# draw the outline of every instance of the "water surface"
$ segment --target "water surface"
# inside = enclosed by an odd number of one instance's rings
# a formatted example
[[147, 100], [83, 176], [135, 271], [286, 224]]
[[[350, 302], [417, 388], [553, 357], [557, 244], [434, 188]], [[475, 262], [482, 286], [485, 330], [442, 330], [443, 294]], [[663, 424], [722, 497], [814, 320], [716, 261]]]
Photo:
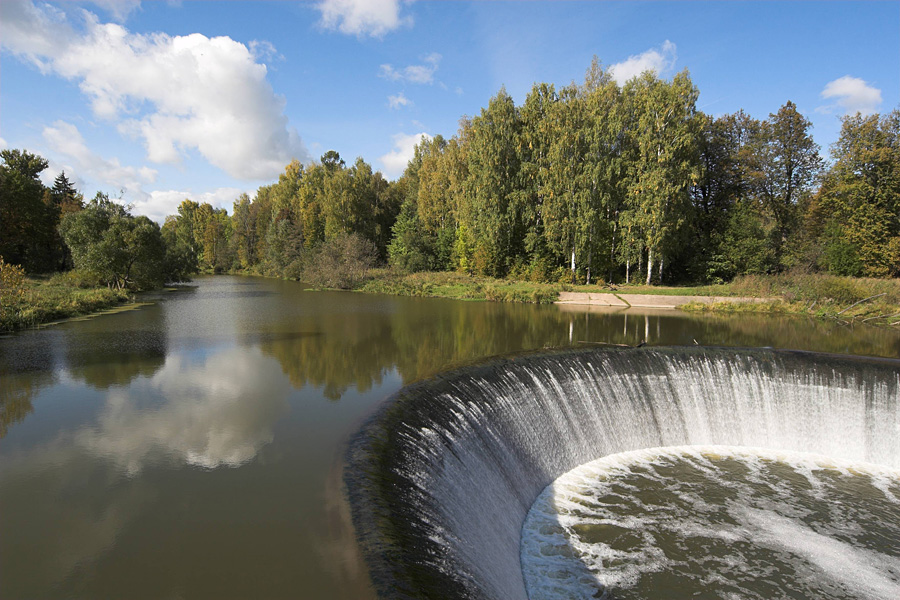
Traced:
[[193, 286], [150, 297], [150, 306], [0, 337], [0, 597], [226, 598], [231, 597], [371, 598], [371, 587], [355, 541], [342, 488], [342, 461], [347, 439], [380, 403], [404, 384], [483, 357], [523, 350], [589, 343], [767, 346], [893, 357], [900, 356], [900, 334], [870, 327], [852, 328], [800, 318], [736, 315], [688, 315], [676, 312], [582, 312], [568, 308], [306, 291], [301, 283], [224, 276], [198, 279]]

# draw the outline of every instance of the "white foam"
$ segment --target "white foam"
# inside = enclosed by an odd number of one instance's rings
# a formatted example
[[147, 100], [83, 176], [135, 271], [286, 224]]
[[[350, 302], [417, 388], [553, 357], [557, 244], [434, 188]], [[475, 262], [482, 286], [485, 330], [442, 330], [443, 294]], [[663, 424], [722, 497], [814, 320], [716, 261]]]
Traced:
[[758, 544], [789, 551], [803, 557], [819, 569], [816, 575], [830, 579], [861, 597], [871, 600], [897, 600], [900, 596], [900, 561], [895, 557], [853, 546], [845, 542], [818, 533], [801, 523], [773, 512], [744, 507], [740, 507], [735, 510], [754, 531], [754, 541]]
[[[853, 520], [842, 507], [828, 503], [834, 482], [859, 475], [896, 505], [900, 470], [868, 463], [838, 460], [821, 455], [748, 447], [714, 446], [679, 446], [652, 448], [613, 454], [580, 466], [558, 478], [541, 493], [529, 512], [522, 530], [521, 560], [529, 598], [595, 598], [598, 591], [632, 587], [646, 574], [674, 569], [707, 585], [719, 585], [725, 597], [761, 597], [752, 592], [753, 580], [764, 576], [766, 567], [740, 556], [716, 556], [713, 562], [720, 568], [705, 573], [697, 567], [705, 557], [690, 557], [686, 562], [672, 559], [657, 545], [656, 532], [686, 540], [707, 540], [771, 550], [796, 573], [800, 590], [840, 589], [869, 600], [900, 599], [900, 558], [854, 545], [852, 539], [865, 533], [865, 524]], [[635, 546], [624, 550], [580, 538], [579, 526], [612, 526], [631, 533]], [[665, 472], [678, 462], [696, 472], [688, 481], [667, 481]], [[747, 472], [739, 477], [722, 468], [722, 459], [734, 460]], [[705, 489], [724, 489], [734, 497], [715, 500], [705, 497]], [[666, 494], [647, 503], [637, 497], [651, 488]], [[776, 472], [787, 467], [803, 479], [782, 479]], [[817, 521], [815, 530], [802, 519]], [[604, 502], [618, 496], [620, 502]], [[830, 521], [820, 522], [829, 513]], [[900, 523], [894, 524], [900, 536]]]

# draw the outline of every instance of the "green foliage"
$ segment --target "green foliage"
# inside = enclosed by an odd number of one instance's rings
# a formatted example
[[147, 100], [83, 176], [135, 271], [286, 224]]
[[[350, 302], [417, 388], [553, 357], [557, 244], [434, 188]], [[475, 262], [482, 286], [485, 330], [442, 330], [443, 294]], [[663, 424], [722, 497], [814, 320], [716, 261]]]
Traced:
[[858, 249], [848, 238], [843, 228], [837, 223], [833, 221], [827, 225], [822, 239], [823, 251], [823, 260], [825, 268], [832, 274], [846, 276], [862, 276], [863, 265], [860, 259]]
[[64, 249], [56, 233], [61, 211], [61, 204], [57, 203], [51, 191], [44, 187], [38, 176], [49, 166], [44, 158], [26, 151], [8, 149], [0, 151], [0, 180], [0, 254], [6, 261], [20, 265], [28, 272], [48, 272], [63, 266], [65, 261]]
[[9, 329], [6, 324], [12, 321], [15, 314], [16, 307], [21, 303], [24, 297], [24, 287], [25, 273], [23, 268], [17, 265], [8, 264], [0, 256], [0, 328]]
[[900, 269], [900, 167], [900, 110], [883, 117], [858, 115], [844, 119], [840, 138], [832, 149], [836, 162], [826, 175], [818, 196], [810, 208], [812, 227], [822, 229], [823, 250], [825, 267], [831, 272], [841, 274], [862, 274], [870, 276], [882, 276], [896, 275]]
[[98, 193], [85, 209], [65, 216], [60, 226], [60, 233], [71, 251], [76, 268], [97, 277], [105, 285], [119, 289], [149, 289], [161, 286], [168, 275], [165, 271], [166, 250], [158, 225], [144, 216], [133, 217], [126, 208], [112, 201], [102, 193]]
[[750, 191], [773, 220], [773, 230], [772, 241], [777, 267], [782, 270], [788, 266], [786, 259], [786, 248], [799, 227], [800, 213], [799, 207], [811, 193], [822, 166], [822, 161], [818, 153], [818, 147], [809, 133], [812, 124], [796, 110], [796, 105], [789, 101], [776, 113], [771, 114], [751, 139], [747, 175]]
[[716, 251], [708, 262], [706, 279], [714, 281], [726, 281], [743, 274], [763, 274], [771, 272], [775, 269], [776, 261], [773, 248], [761, 216], [753, 203], [742, 201], [734, 204], [729, 211], [723, 229], [711, 234], [711, 242]]
[[365, 280], [368, 272], [375, 264], [377, 257], [377, 250], [373, 243], [356, 233], [342, 233], [321, 245], [313, 256], [311, 256], [302, 274], [303, 280], [314, 285], [328, 288], [351, 289]]
[[410, 201], [403, 206], [394, 226], [392, 239], [388, 247], [389, 264], [393, 267], [402, 271], [411, 273], [421, 271], [434, 270], [435, 262], [435, 254], [433, 241], [423, 229], [414, 206]]

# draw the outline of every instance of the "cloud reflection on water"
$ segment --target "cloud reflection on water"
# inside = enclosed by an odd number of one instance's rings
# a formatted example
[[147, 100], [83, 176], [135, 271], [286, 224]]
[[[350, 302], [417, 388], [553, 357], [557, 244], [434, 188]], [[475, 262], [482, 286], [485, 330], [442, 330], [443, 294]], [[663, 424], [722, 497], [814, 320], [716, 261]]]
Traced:
[[[210, 356], [200, 364], [184, 355], [170, 355], [161, 369], [150, 378], [135, 380], [129, 388], [111, 388], [95, 425], [80, 430], [73, 435], [77, 446], [96, 456], [106, 458], [130, 474], [137, 473], [150, 463], [163, 457], [179, 462], [211, 469], [222, 466], [235, 467], [252, 460], [263, 446], [273, 441], [273, 424], [288, 411], [287, 397], [290, 387], [277, 361], [264, 356], [256, 349], [233, 348]], [[151, 398], [150, 403], [138, 399]]]

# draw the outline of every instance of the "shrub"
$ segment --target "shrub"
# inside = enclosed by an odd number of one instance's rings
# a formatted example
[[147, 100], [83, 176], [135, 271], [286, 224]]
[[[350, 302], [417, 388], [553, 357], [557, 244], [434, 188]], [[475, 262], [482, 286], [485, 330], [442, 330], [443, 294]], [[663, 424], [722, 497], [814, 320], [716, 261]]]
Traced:
[[375, 264], [377, 253], [376, 245], [357, 234], [348, 234], [344, 233], [321, 245], [307, 263], [303, 271], [303, 278], [306, 282], [322, 287], [344, 289], [352, 289], [364, 281], [368, 272]]
[[25, 276], [24, 269], [20, 266], [9, 264], [0, 257], [0, 328], [12, 318], [23, 299], [25, 294], [24, 286]]

